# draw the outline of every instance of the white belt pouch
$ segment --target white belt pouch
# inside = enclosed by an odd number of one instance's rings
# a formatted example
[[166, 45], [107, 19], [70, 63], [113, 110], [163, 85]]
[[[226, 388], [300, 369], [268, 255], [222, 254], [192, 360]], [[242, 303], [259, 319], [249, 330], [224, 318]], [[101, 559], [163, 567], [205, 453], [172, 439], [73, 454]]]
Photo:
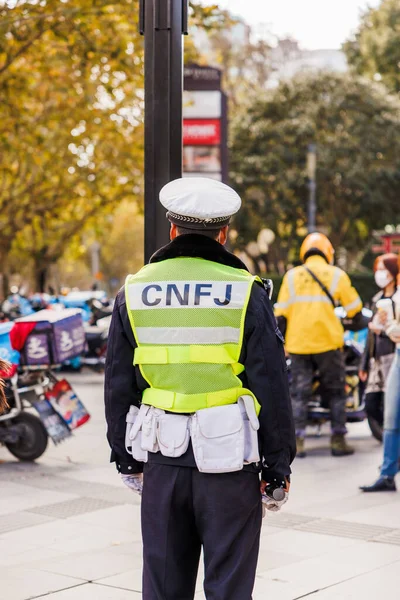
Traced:
[[194, 454], [197, 466], [200, 472], [209, 473], [219, 473], [237, 471], [243, 469], [244, 459], [244, 423], [238, 403], [229, 405], [214, 407], [197, 411], [191, 418], [191, 435]]
[[143, 462], [147, 462], [148, 456], [147, 450], [142, 450], [142, 426], [143, 420], [148, 412], [149, 406], [142, 405], [139, 411], [138, 407], [131, 405], [128, 413], [126, 417], [126, 426], [125, 445], [127, 452], [133, 456], [137, 460]]
[[242, 416], [244, 429], [244, 464], [256, 463], [260, 461], [259, 450], [258, 437], [259, 421], [256, 413], [253, 396], [245, 395], [239, 398], [238, 401], [239, 408]]
[[189, 428], [190, 416], [175, 414], [164, 414], [158, 417], [157, 439], [160, 451], [164, 456], [176, 458], [185, 453], [188, 447], [190, 438], [190, 432]]
[[143, 404], [139, 410], [136, 406], [131, 406], [126, 419], [127, 424], [126, 431], [125, 445], [127, 450], [135, 459], [146, 463], [148, 459], [148, 452], [156, 452], [160, 451], [164, 456], [173, 457], [178, 457], [185, 453], [189, 445], [190, 435], [189, 425], [190, 417], [184, 415], [166, 414], [165, 411]]

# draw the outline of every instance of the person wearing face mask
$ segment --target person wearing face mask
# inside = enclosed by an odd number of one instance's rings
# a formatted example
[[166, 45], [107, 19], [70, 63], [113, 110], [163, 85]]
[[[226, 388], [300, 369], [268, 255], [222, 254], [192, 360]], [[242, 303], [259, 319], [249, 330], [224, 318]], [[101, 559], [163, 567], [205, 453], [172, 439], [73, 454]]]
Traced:
[[395, 344], [384, 331], [383, 321], [385, 313], [376, 308], [381, 299], [392, 299], [396, 291], [396, 281], [399, 271], [397, 254], [390, 253], [377, 257], [374, 264], [375, 281], [380, 290], [372, 299], [374, 316], [369, 325], [369, 333], [358, 376], [363, 383], [368, 381], [365, 394], [366, 411], [368, 418], [376, 421], [379, 425], [383, 427], [383, 398], [388, 374], [395, 354]]
[[[393, 305], [393, 311], [388, 311], [382, 312], [381, 320], [385, 333], [396, 346], [394, 359], [392, 362], [387, 379], [384, 404], [385, 408], [384, 421], [383, 452], [383, 460], [380, 471], [380, 476], [372, 485], [359, 487], [364, 492], [396, 491], [395, 476], [399, 470], [400, 442], [400, 275], [398, 274], [397, 278], [397, 290], [392, 297]], [[399, 255], [398, 272], [400, 271], [400, 257]]]

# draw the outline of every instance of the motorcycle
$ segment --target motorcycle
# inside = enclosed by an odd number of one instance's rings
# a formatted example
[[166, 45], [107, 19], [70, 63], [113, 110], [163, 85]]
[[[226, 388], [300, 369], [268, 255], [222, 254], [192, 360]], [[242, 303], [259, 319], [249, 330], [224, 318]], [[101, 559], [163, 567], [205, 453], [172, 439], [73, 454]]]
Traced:
[[67, 307], [79, 308], [82, 312], [84, 322], [86, 345], [86, 350], [76, 363], [70, 362], [68, 366], [74, 370], [79, 369], [84, 365], [94, 370], [99, 372], [103, 371], [105, 364], [109, 326], [111, 321], [112, 305], [107, 299], [105, 291], [77, 291], [71, 293], [59, 300]]
[[84, 335], [81, 317], [78, 311], [67, 311], [57, 314], [46, 310], [37, 312], [34, 316], [0, 325], [0, 356], [9, 366], [0, 376], [5, 383], [5, 392], [9, 408], [0, 417], [0, 443], [5, 445], [14, 456], [23, 461], [32, 461], [42, 456], [47, 447], [49, 437], [57, 444], [70, 436], [73, 430], [86, 422], [89, 418], [89, 414], [67, 381], [56, 377], [54, 369], [59, 367], [64, 359], [71, 358], [81, 353], [84, 345]]
[[102, 371], [105, 365], [107, 348], [108, 335], [111, 319], [111, 315], [97, 320], [95, 325], [85, 325], [85, 334], [87, 349], [82, 358], [81, 359], [81, 364], [98, 371]]
[[[12, 455], [22, 461], [34, 461], [44, 454], [47, 448], [49, 436], [49, 432], [41, 418], [28, 409], [45, 400], [45, 391], [50, 388], [51, 380], [45, 372], [40, 371], [31, 373], [17, 374], [6, 380], [5, 392], [9, 406], [8, 412], [0, 416], [0, 444], [5, 445]], [[61, 424], [58, 434], [58, 442], [72, 434]], [[53, 422], [59, 420], [53, 418]]]
[[[360, 380], [358, 375], [359, 367], [365, 344], [368, 323], [372, 316], [372, 312], [367, 309], [363, 309], [362, 314], [362, 319], [351, 329], [352, 325], [348, 320], [346, 323], [346, 316], [342, 308], [340, 307], [334, 311], [346, 328], [344, 339], [345, 377], [346, 411], [347, 422], [351, 423], [364, 421], [366, 417], [365, 409], [364, 396], [365, 385]], [[329, 405], [324, 396], [321, 389], [321, 385], [318, 372], [316, 372], [313, 380], [312, 397], [308, 405], [308, 425], [317, 427], [319, 433], [323, 425], [330, 420], [330, 410]], [[290, 383], [290, 368], [291, 362], [289, 357], [287, 363], [289, 378]], [[370, 423], [371, 432], [375, 435]]]

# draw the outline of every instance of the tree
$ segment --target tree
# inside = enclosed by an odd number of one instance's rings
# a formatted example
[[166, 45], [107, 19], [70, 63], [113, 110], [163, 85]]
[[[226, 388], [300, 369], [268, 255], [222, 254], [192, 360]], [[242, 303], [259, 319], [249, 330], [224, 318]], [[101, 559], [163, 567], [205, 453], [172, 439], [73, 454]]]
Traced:
[[396, 0], [383, 0], [377, 8], [371, 8], [363, 14], [359, 28], [354, 37], [344, 44], [344, 50], [350, 64], [356, 72], [386, 84], [390, 90], [400, 92], [400, 3]]
[[[7, 262], [11, 249], [19, 256], [32, 258], [37, 284], [43, 287], [49, 265], [61, 256], [73, 236], [83, 230], [89, 219], [91, 223], [124, 199], [142, 204], [144, 83], [143, 78], [143, 44], [137, 29], [137, 2], [133, 0], [43, 0], [14, 0], [2, 3], [0, 10], [0, 167], [0, 251], [1, 271], [7, 271]], [[221, 21], [221, 13], [216, 5], [206, 8], [193, 1], [191, 5], [191, 23], [211, 29]]]
[[0, 89], [2, 100], [0, 107], [0, 227], [1, 233], [0, 254], [3, 270], [13, 244], [33, 257], [38, 279], [43, 282], [48, 265], [59, 258], [72, 235], [84, 227], [87, 220], [123, 199], [140, 197], [143, 166], [143, 73], [142, 46], [133, 18], [134, 1], [82, 0], [78, 3], [49, 0], [45, 2], [7, 2], [0, 12]]
[[278, 249], [276, 260], [296, 259], [300, 240], [306, 232], [308, 191], [306, 169], [306, 155], [308, 143], [317, 143], [318, 155], [317, 185], [318, 227], [327, 230], [335, 246], [344, 245], [350, 250], [361, 249], [368, 241], [372, 229], [381, 227], [398, 215], [398, 193], [400, 181], [400, 103], [397, 98], [389, 95], [383, 86], [349, 75], [322, 73], [299, 77], [281, 83], [279, 87], [253, 103], [234, 130], [231, 157], [231, 178], [244, 200], [244, 206], [234, 222], [238, 231], [237, 245], [240, 249], [255, 238], [262, 227], [270, 227], [278, 237], [273, 247]]

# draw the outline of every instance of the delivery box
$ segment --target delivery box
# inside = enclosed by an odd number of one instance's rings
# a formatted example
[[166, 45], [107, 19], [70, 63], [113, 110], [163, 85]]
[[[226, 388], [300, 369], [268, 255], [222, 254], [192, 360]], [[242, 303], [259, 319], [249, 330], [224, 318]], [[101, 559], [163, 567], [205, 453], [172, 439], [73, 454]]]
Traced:
[[13, 347], [21, 352], [21, 366], [36, 366], [61, 364], [66, 361], [83, 353], [85, 349], [85, 333], [80, 310], [68, 309], [62, 311], [44, 310], [16, 320], [10, 335]]

